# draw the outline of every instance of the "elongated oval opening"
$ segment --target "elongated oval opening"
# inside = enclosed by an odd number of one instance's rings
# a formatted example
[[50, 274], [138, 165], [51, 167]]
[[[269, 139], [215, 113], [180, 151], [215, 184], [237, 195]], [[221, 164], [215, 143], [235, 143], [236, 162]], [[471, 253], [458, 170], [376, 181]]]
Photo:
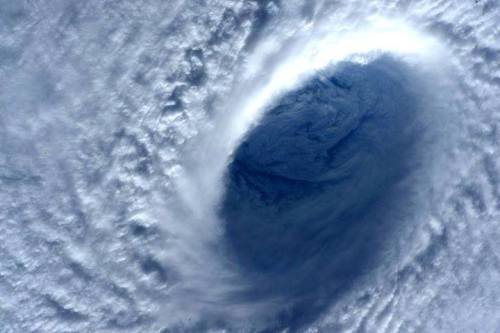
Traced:
[[350, 284], [352, 280], [375, 265], [380, 242], [391, 234], [390, 230], [396, 221], [384, 212], [403, 206], [408, 193], [394, 193], [393, 188], [406, 175], [416, 168], [416, 147], [425, 128], [419, 118], [421, 109], [414, 77], [410, 68], [394, 58], [383, 56], [368, 64], [344, 63], [327, 72], [321, 73], [297, 90], [289, 93], [271, 107], [258, 125], [247, 136], [235, 153], [226, 175], [226, 191], [220, 209], [220, 216], [225, 222], [225, 239], [234, 259], [254, 284], [250, 297], [279, 295], [302, 300], [317, 293], [333, 293]]

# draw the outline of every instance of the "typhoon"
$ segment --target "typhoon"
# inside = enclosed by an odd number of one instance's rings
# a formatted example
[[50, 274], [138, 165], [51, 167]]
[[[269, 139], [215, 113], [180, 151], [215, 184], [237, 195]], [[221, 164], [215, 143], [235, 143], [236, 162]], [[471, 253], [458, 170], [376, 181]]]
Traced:
[[496, 0], [166, 0], [121, 1], [117, 0], [0, 0], [0, 333], [19, 333], [330, 332], [498, 332], [500, 328], [500, 87], [500, 3]]

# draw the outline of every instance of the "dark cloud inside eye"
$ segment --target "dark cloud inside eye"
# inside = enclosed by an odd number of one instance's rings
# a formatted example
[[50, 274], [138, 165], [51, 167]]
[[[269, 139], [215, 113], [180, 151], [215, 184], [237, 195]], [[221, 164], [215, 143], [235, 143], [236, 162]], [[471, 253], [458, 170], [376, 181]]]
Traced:
[[319, 74], [301, 88], [286, 95], [268, 111], [258, 126], [251, 131], [237, 150], [226, 177], [226, 193], [220, 209], [221, 216], [224, 220], [228, 250], [253, 285], [248, 292], [238, 296], [246, 301], [274, 296], [279, 296], [290, 300], [288, 308], [280, 318], [287, 327], [299, 326], [342, 291], [348, 289], [357, 278], [376, 266], [381, 245], [398, 223], [388, 212], [404, 206], [409, 193], [395, 193], [395, 185], [416, 167], [416, 148], [423, 129], [419, 117], [420, 103], [415, 76], [405, 64], [389, 56], [383, 56], [367, 64], [343, 63], [331, 72]]

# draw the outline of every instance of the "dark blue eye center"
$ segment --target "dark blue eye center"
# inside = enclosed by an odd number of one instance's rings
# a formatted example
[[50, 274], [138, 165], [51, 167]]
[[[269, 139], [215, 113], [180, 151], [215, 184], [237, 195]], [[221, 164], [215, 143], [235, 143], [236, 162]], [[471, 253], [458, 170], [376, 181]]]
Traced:
[[[420, 131], [418, 99], [413, 89], [411, 70], [398, 60], [385, 56], [367, 64], [343, 63], [332, 72], [319, 75], [297, 90], [289, 93], [271, 107], [259, 124], [251, 131], [237, 150], [226, 177], [226, 192], [222, 202], [220, 213], [225, 222], [226, 240], [236, 259], [243, 269], [268, 281], [275, 291], [302, 293], [315, 292], [314, 279], [336, 280], [332, 290], [363, 271], [377, 249], [378, 238], [384, 237], [370, 215], [381, 210], [381, 200], [386, 204], [389, 191], [412, 167], [414, 151]], [[393, 200], [392, 205], [402, 204]]]

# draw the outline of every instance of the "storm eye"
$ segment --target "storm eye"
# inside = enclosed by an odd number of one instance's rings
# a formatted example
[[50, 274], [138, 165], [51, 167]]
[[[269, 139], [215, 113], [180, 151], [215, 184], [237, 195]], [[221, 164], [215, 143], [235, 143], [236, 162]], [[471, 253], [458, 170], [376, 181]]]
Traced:
[[414, 166], [414, 153], [421, 129], [419, 119], [419, 101], [414, 91], [415, 86], [410, 69], [403, 63], [386, 55], [368, 64], [343, 63], [333, 71], [320, 74], [295, 91], [289, 93], [271, 107], [258, 125], [247, 136], [235, 153], [226, 176], [226, 190], [219, 213], [225, 222], [226, 240], [232, 254], [245, 272], [259, 277], [259, 282], [276, 292], [310, 293], [319, 285], [331, 285], [334, 290], [372, 265], [380, 243], [397, 221], [384, 217], [385, 211], [401, 205], [403, 200], [392, 198], [392, 189]]

